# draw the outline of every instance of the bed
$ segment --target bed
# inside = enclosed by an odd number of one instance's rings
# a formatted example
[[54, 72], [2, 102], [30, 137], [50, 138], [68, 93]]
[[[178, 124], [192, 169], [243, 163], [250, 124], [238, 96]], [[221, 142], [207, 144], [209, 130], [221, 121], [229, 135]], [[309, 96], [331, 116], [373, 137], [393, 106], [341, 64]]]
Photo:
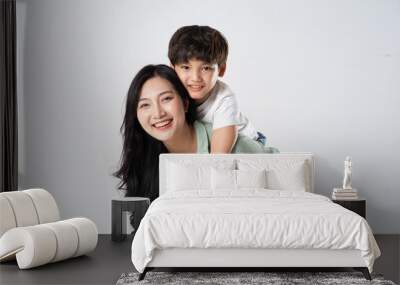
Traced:
[[154, 268], [189, 267], [232, 267], [242, 271], [246, 268], [263, 267], [351, 267], [362, 271], [366, 279], [370, 279], [374, 261], [379, 256], [380, 252], [366, 219], [332, 202], [326, 197], [314, 193], [314, 159], [312, 153], [282, 153], [280, 154], [235, 154], [219, 155], [197, 154], [164, 154], [160, 156], [160, 197], [153, 202], [142, 220], [132, 243], [132, 261], [136, 269], [141, 273], [140, 280], [145, 277], [146, 272]]

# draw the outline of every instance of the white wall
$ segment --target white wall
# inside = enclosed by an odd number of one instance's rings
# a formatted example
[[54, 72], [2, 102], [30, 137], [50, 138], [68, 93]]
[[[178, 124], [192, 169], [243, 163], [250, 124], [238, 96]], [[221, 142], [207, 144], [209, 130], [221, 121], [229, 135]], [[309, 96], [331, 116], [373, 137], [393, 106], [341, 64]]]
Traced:
[[395, 0], [367, 1], [356, 0], [328, 1], [313, 0], [305, 1], [164, 1], [34, 0], [17, 0], [18, 33], [18, 90], [20, 114], [20, 188], [41, 186], [52, 192], [58, 202], [63, 217], [85, 216], [94, 220], [102, 233], [110, 233], [110, 201], [118, 181], [110, 175], [117, 168], [121, 149], [121, 137], [118, 131], [122, 121], [124, 100], [131, 79], [142, 66], [149, 63], [167, 63], [167, 49], [169, 38], [179, 26], [191, 24], [210, 25], [220, 30], [228, 39], [230, 47], [226, 80], [236, 92], [241, 108], [259, 130], [267, 135], [271, 144], [283, 151], [310, 151], [315, 153], [317, 165], [316, 188], [318, 193], [329, 195], [332, 188], [341, 184], [343, 161], [347, 154], [353, 157], [354, 185], [367, 200], [367, 218], [375, 233], [400, 233], [400, 185], [399, 174], [400, 116], [397, 110], [400, 102], [400, 2]]

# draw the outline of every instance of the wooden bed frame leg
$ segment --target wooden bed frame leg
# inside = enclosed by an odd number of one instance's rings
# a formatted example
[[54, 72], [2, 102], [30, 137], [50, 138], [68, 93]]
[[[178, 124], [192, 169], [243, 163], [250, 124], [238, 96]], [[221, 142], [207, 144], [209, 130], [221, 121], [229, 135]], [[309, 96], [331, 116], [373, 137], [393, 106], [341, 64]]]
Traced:
[[143, 272], [139, 274], [138, 281], [140, 281], [144, 279], [146, 274], [148, 270], [146, 267]]
[[372, 280], [371, 276], [367, 267], [357, 267], [353, 269], [356, 269], [354, 270], [360, 271], [362, 272], [366, 280]]

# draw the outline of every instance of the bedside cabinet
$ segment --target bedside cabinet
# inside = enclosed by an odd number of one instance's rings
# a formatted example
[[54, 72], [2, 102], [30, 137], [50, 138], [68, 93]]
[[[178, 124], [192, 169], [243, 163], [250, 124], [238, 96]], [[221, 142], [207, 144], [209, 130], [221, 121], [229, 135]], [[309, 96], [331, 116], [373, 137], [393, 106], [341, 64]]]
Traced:
[[133, 225], [135, 232], [139, 226], [141, 220], [145, 214], [150, 204], [150, 199], [143, 197], [125, 197], [121, 198], [116, 198], [112, 199], [112, 229], [111, 233], [112, 241], [122, 241], [127, 237], [122, 234], [122, 214], [126, 211], [133, 212], [134, 218], [134, 225]]
[[333, 199], [332, 201], [337, 204], [341, 205], [343, 207], [356, 213], [361, 216], [361, 217], [366, 218], [366, 201], [365, 199], [347, 200], [337, 200]]

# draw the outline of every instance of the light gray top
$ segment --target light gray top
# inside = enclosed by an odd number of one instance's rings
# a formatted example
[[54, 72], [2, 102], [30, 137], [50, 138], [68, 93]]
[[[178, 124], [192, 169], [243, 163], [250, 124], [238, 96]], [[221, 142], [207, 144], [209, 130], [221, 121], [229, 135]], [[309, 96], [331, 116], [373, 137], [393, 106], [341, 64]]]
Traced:
[[[242, 135], [239, 133], [235, 144], [231, 152], [232, 153], [279, 153], [279, 150], [273, 147], [267, 147], [256, 141], [252, 139], [247, 136]], [[197, 153], [210, 153], [210, 145], [212, 133], [212, 125], [210, 124], [204, 123], [200, 121], [194, 121], [194, 127], [196, 132], [197, 142]]]

